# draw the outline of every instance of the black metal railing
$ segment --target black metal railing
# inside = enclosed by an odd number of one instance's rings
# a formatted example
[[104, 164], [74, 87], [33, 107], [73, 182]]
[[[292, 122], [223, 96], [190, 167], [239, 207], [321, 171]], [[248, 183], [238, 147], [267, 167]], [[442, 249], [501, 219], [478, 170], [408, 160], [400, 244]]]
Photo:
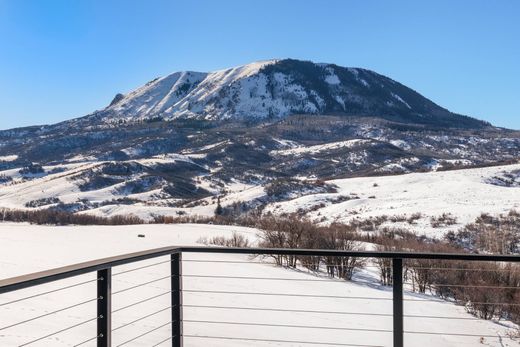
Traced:
[[[405, 299], [403, 294], [407, 285], [416, 285], [403, 280], [404, 261], [416, 260], [509, 263], [520, 263], [520, 256], [504, 256], [460, 254], [377, 252], [241, 248], [193, 247], [166, 247], [78, 264], [8, 279], [0, 280], [0, 294], [17, 293], [30, 288], [37, 289], [50, 283], [95, 274], [95, 278], [73, 283], [0, 302], [0, 308], [22, 303], [58, 292], [65, 296], [65, 291], [95, 284], [97, 292], [84, 300], [15, 322], [6, 323], [6, 315], [0, 319], [0, 336], [4, 332], [56, 314], [95, 303], [95, 315], [78, 317], [68, 326], [46, 332], [15, 345], [28, 346], [91, 324], [95, 324], [89, 337], [76, 342], [75, 346], [82, 346], [90, 343], [99, 346], [125, 346], [144, 338], [157, 338], [145, 344], [156, 346], [170, 344], [175, 347], [183, 346], [186, 339], [203, 340], [240, 341], [247, 344], [263, 342], [311, 345], [375, 347], [381, 345], [380, 339], [373, 343], [367, 341], [374, 334], [388, 335], [388, 341], [383, 345], [404, 346], [404, 334], [439, 334], [463, 337], [495, 338], [494, 335], [467, 333], [405, 330], [404, 319], [442, 319], [479, 320], [473, 317], [456, 317], [420, 314], [405, 314], [403, 302], [427, 302], [429, 298], [415, 297]], [[309, 287], [326, 283], [336, 285], [343, 282], [314, 272], [314, 277], [294, 277], [300, 274], [295, 264], [304, 265], [308, 258], [313, 260], [313, 267], [332, 266], [322, 261], [336, 257], [347, 257], [363, 259], [385, 259], [391, 262], [392, 280], [391, 287], [381, 288], [382, 294], [392, 294], [371, 297], [364, 295], [330, 295], [323, 289], [317, 293], [270, 291], [262, 290], [262, 283], [290, 281], [300, 282]], [[264, 260], [248, 260], [196, 259], [193, 255], [216, 255], [233, 255], [291, 257], [291, 267], [296, 273], [292, 278], [234, 274], [227, 270], [223, 274], [186, 271], [187, 264], [197, 265], [206, 263], [235, 265], [238, 270], [244, 266], [270, 264]], [[381, 303], [391, 302], [388, 312], [305, 308], [301, 307], [269, 307], [256, 305], [256, 299], [247, 305], [242, 301], [242, 297], [267, 298], [272, 297], [283, 298], [289, 302], [293, 298], [313, 300], [331, 299], [377, 303], [378, 310]], [[285, 315], [289, 314], [338, 316], [356, 318], [367, 316], [385, 323], [383, 327], [366, 327], [354, 324], [350, 318], [342, 325], [313, 325], [287, 321], [276, 323], [270, 320], [245, 321], [240, 313], [245, 311]], [[287, 328], [308, 331], [320, 330], [331, 331], [344, 331], [366, 335], [357, 339], [321, 341], [267, 335], [271, 330]], [[162, 265], [170, 267], [159, 277], [135, 283], [123, 281], [130, 284], [120, 289], [114, 289], [115, 281], [125, 275], [131, 276], [141, 270], [157, 268]], [[124, 339], [114, 344], [113, 335], [140, 322], [168, 313], [168, 317], [148, 330], [126, 335]], [[144, 287], [158, 292], [114, 309], [113, 304], [121, 293], [130, 293]], [[256, 334], [260, 334], [263, 329], [268, 329], [263, 335], [227, 336], [215, 333], [220, 326], [253, 327]], [[145, 307], [155, 308], [151, 311], [134, 318], [127, 314], [125, 323], [113, 326], [116, 315], [134, 308], [143, 309]], [[442, 283], [429, 285], [445, 288], [461, 286], [496, 290], [500, 287], [479, 284], [475, 276], [475, 285]], [[218, 284], [230, 280], [240, 283], [247, 283], [255, 289], [228, 288], [220, 289]], [[116, 272], [115, 268], [167, 256], [164, 260]], [[232, 297], [238, 304], [218, 303], [216, 297]], [[466, 269], [435, 267], [430, 265], [428, 269], [438, 271], [445, 270], [454, 271]], [[236, 320], [222, 319], [221, 312], [232, 312]], [[201, 287], [185, 285], [191, 281], [198, 283], [208, 281], [208, 285]], [[496, 305], [519, 305], [512, 302], [495, 302]], [[517, 284], [499, 289], [520, 289]], [[431, 297], [430, 301], [443, 302], [440, 298]], [[163, 298], [169, 298], [169, 304], [162, 304]], [[162, 331], [169, 327], [167, 335]], [[153, 307], [160, 301], [162, 306]], [[192, 257], [183, 259], [183, 255]]]

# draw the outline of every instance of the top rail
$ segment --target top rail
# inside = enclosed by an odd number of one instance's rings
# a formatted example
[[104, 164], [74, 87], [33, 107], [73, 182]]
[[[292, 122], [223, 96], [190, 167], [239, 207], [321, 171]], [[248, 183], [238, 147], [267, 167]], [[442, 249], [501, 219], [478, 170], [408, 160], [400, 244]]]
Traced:
[[455, 260], [472, 261], [520, 262], [520, 255], [488, 255], [464, 253], [433, 253], [411, 252], [389, 252], [367, 251], [345, 251], [314, 249], [299, 249], [277, 248], [239, 248], [217, 247], [210, 247], [203, 246], [199, 247], [179, 247], [181, 253], [211, 253], [234, 254], [274, 255], [289, 255], [312, 256], [352, 257], [367, 258], [407, 259]]
[[107, 269], [112, 267], [163, 256], [179, 252], [180, 247], [164, 247], [154, 249], [126, 254], [94, 260], [52, 269], [0, 280], [0, 294], [26, 288], [51, 282], [97, 271]]
[[126, 264], [158, 257], [178, 253], [208, 253], [231, 254], [272, 255], [322, 256], [339, 257], [377, 258], [396, 259], [418, 259], [475, 261], [506, 262], [520, 263], [520, 256], [510, 255], [493, 255], [446, 253], [430, 253], [396, 252], [356, 251], [347, 251], [304, 249], [281, 249], [259, 248], [235, 248], [213, 247], [184, 247], [170, 246], [104, 258], [53, 269], [0, 280], [0, 294], [51, 282]]

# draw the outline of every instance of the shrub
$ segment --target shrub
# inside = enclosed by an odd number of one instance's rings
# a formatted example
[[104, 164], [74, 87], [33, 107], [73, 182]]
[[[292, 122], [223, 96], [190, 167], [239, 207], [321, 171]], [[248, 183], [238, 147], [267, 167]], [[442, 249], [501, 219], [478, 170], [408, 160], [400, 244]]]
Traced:
[[233, 232], [232, 236], [228, 238], [221, 236], [217, 236], [210, 239], [205, 238], [198, 238], [197, 243], [208, 245], [214, 245], [226, 247], [233, 247], [246, 248], [250, 247], [249, 240], [241, 234], [237, 233], [238, 232]]
[[20, 210], [2, 209], [0, 212], [0, 217], [2, 221], [17, 222], [28, 222], [32, 224], [63, 225], [123, 225], [144, 224], [143, 220], [133, 215], [123, 216], [103, 217], [86, 214], [73, 214], [73, 213], [48, 209], [25, 211], [27, 210]]
[[457, 218], [452, 215], [449, 213], [443, 213], [443, 214], [437, 217], [433, 216], [430, 218], [430, 223], [433, 228], [437, 228], [449, 226], [457, 224]]
[[35, 208], [44, 206], [48, 205], [61, 203], [61, 199], [54, 197], [50, 197], [48, 198], [44, 198], [30, 201], [25, 204], [25, 207], [31, 208]]
[[492, 216], [488, 214], [482, 214], [474, 222], [467, 225], [457, 232], [452, 232], [447, 234], [445, 239], [449, 242], [457, 245], [466, 249], [482, 251], [498, 254], [518, 254], [520, 251], [520, 214], [513, 210], [508, 213], [497, 216]]
[[32, 163], [19, 170], [19, 173], [23, 175], [36, 174], [44, 173], [45, 172], [43, 168], [40, 164], [36, 164]]

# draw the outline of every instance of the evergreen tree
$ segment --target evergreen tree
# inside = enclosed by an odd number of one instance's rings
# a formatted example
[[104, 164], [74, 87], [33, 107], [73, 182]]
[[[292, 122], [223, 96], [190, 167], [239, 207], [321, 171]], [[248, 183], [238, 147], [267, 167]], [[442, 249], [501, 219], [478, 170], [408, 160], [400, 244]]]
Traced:
[[215, 210], [215, 215], [219, 216], [223, 214], [223, 209], [221, 205], [220, 199], [220, 195], [217, 200], [217, 206]]

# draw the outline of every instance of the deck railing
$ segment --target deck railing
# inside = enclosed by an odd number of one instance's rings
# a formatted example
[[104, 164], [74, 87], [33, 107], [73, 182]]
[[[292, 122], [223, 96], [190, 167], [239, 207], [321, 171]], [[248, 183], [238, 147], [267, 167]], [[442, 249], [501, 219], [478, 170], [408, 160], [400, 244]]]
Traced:
[[[62, 327], [20, 343], [16, 346], [27, 346], [47, 341], [53, 337], [86, 324], [96, 324], [97, 328], [90, 338], [77, 342], [76, 346], [89, 344], [108, 347], [113, 345], [112, 335], [119, 330], [146, 319], [161, 312], [171, 312], [169, 319], [147, 331], [120, 342], [118, 346], [130, 345], [146, 335], [169, 327], [168, 334], [156, 342], [156, 346], [170, 344], [175, 347], [186, 345], [185, 339], [199, 339], [233, 341], [240, 341], [244, 344], [265, 342], [304, 345], [350, 346], [377, 346], [377, 344], [343, 341], [316, 341], [273, 338], [269, 336], [219, 336], [187, 332], [184, 324], [250, 326], [264, 328], [278, 328], [342, 330], [360, 333], [374, 333], [389, 334], [388, 345], [403, 347], [405, 333], [416, 334], [435, 333], [427, 331], [405, 331], [404, 322], [403, 293], [406, 283], [403, 279], [403, 262], [410, 259], [440, 261], [520, 263], [520, 256], [506, 256], [461, 254], [382, 252], [241, 248], [199, 247], [167, 247], [91, 261], [8, 279], [0, 280], [0, 308], [22, 303], [53, 293], [95, 282], [97, 289], [94, 298], [79, 302], [20, 321], [6, 322], [11, 318], [5, 315], [0, 318], [0, 336], [7, 331], [73, 308], [90, 303], [96, 302], [96, 315], [68, 326], [63, 322]], [[378, 297], [332, 296], [324, 292], [316, 294], [229, 290], [225, 291], [210, 288], [206, 290], [183, 288], [183, 280], [196, 279], [209, 279], [213, 281], [232, 279], [236, 281], [297, 281], [326, 282], [327, 278], [282, 278], [204, 274], [183, 273], [183, 255], [232, 254], [271, 257], [290, 256], [293, 262], [303, 264], [301, 259], [318, 259], [318, 267], [326, 259], [341, 258], [384, 259], [391, 263], [392, 278], [391, 297]], [[187, 294], [231, 295], [235, 297], [251, 295], [261, 297], [272, 296], [292, 298], [299, 297], [308, 299], [329, 298], [370, 301], [387, 300], [392, 302], [392, 313], [329, 311], [312, 310], [301, 308], [251, 307], [204, 305], [196, 302], [191, 304], [182, 303]], [[268, 322], [233, 321], [183, 318], [183, 309], [208, 309], [278, 313], [325, 314], [353, 317], [371, 316], [391, 319], [391, 328], [382, 329], [342, 326], [316, 326], [292, 324], [275, 324]], [[113, 277], [162, 264], [169, 265], [169, 274], [115, 291], [112, 285]], [[114, 310], [112, 306], [113, 297], [123, 292], [127, 292], [143, 286], [150, 286], [161, 281], [170, 281], [168, 291], [132, 303]], [[158, 310], [140, 317], [117, 327], [112, 326], [113, 314], [137, 305], [145, 305], [156, 298], [170, 296], [169, 305]], [[96, 274], [95, 279], [81, 282], [6, 300], [2, 294], [18, 292], [28, 288], [37, 288], [46, 284], [85, 275]], [[113, 273], [113, 268], [161, 257], [170, 257], [166, 260]], [[184, 263], [193, 262], [248, 264], [259, 264], [264, 262], [205, 259], [185, 259]], [[410, 318], [447, 318], [451, 317], [419, 316], [409, 315]], [[451, 335], [476, 337], [480, 334], [453, 334]]]

